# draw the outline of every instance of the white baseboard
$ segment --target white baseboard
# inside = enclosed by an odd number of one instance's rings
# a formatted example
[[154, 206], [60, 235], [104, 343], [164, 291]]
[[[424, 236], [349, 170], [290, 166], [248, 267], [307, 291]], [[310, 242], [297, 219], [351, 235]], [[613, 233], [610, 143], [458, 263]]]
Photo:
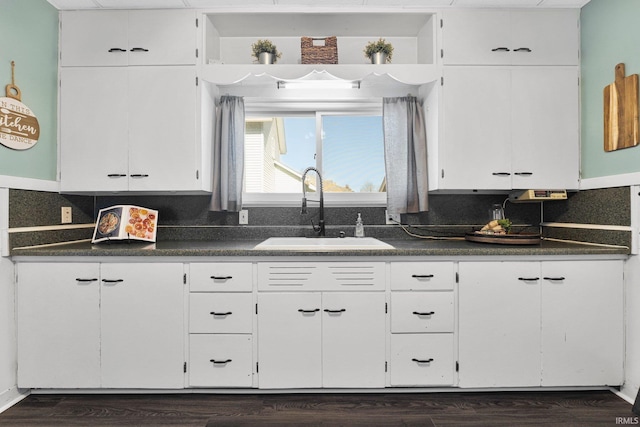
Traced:
[[22, 390], [15, 387], [13, 387], [0, 393], [0, 413], [1, 413], [13, 406], [28, 396], [29, 396], [30, 392], [29, 390]]
[[627, 401], [631, 404], [634, 404], [638, 391], [638, 387], [629, 386], [625, 384], [618, 393], [617, 391], [616, 393], [617, 395]]

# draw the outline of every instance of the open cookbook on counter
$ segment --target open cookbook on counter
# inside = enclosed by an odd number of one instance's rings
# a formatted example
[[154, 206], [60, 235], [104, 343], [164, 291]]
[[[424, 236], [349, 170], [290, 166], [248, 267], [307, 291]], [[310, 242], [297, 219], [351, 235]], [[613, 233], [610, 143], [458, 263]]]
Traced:
[[98, 216], [92, 240], [92, 244], [105, 241], [124, 240], [139, 240], [151, 242], [155, 242], [157, 229], [158, 211], [142, 207], [130, 205], [117, 205], [99, 210]]

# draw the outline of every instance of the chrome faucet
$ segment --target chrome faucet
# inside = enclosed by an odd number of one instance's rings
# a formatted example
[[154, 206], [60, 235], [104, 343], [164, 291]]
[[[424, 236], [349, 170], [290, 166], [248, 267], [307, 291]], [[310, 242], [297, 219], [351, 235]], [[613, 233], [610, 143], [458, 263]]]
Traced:
[[[311, 222], [314, 232], [319, 236], [325, 236], [324, 206], [323, 193], [323, 188], [322, 177], [318, 170], [314, 167], [309, 167], [303, 171], [301, 180], [302, 182], [302, 189], [303, 195], [302, 199], [301, 214], [307, 214], [307, 200], [306, 195], [305, 180], [306, 176], [309, 171], [313, 171], [317, 174], [319, 182], [319, 190], [320, 194], [319, 201], [319, 223], [317, 226], [313, 223], [313, 219]], [[311, 201], [316, 201], [314, 200], [308, 200]]]

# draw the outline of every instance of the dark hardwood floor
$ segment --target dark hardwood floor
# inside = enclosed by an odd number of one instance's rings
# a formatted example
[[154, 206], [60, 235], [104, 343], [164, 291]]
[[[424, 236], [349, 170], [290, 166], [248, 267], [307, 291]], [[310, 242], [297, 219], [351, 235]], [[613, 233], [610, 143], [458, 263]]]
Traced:
[[632, 405], [608, 391], [535, 392], [519, 391], [515, 392], [431, 393], [312, 394], [254, 394], [226, 395], [204, 394], [154, 395], [32, 395], [0, 415], [0, 426], [200, 426], [204, 427], [231, 426], [463, 426], [611, 426], [637, 423], [637, 417], [631, 411]]

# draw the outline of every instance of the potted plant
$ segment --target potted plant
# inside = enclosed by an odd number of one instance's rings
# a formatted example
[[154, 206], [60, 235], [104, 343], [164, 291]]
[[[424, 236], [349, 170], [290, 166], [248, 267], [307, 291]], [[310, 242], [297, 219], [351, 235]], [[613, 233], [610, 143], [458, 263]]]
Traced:
[[252, 54], [260, 64], [271, 64], [276, 62], [280, 58], [282, 54], [278, 52], [276, 47], [270, 40], [266, 39], [261, 39], [256, 42], [252, 44]]
[[378, 41], [374, 42], [369, 42], [366, 46], [364, 50], [365, 56], [369, 58], [373, 64], [383, 64], [387, 62], [391, 62], [393, 51], [393, 46], [381, 37]]

